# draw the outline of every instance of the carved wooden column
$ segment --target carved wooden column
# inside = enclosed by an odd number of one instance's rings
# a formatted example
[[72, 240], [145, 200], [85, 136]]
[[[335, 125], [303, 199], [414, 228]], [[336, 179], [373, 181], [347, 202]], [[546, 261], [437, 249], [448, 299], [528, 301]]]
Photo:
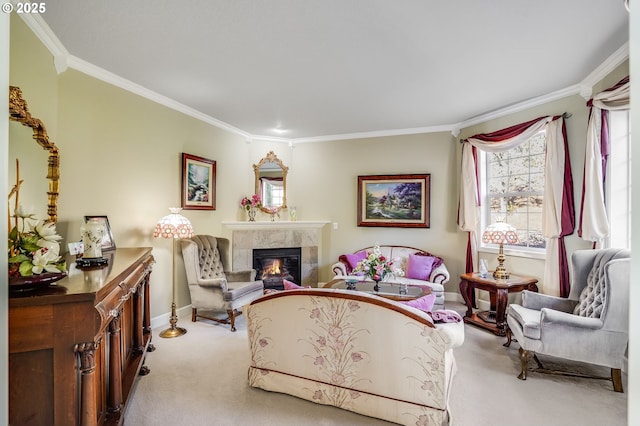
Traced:
[[108, 409], [111, 413], [120, 411], [123, 405], [122, 388], [122, 368], [121, 345], [121, 311], [112, 311], [113, 318], [109, 325], [109, 340], [110, 344], [109, 351], [109, 381], [108, 404]]
[[133, 299], [133, 313], [134, 317], [133, 334], [133, 349], [136, 353], [140, 353], [144, 351], [144, 338], [143, 334], [144, 320], [144, 279], [138, 288], [134, 290]]
[[[150, 275], [151, 267], [149, 267], [149, 271], [145, 277], [141, 285], [141, 289], [139, 292], [144, 294], [144, 312], [143, 319], [144, 333], [151, 335], [152, 332], [150, 320]], [[152, 352], [156, 349], [153, 343], [149, 343], [147, 348], [147, 352]]]
[[83, 426], [92, 426], [97, 425], [96, 387], [95, 354], [99, 344], [92, 342], [87, 343], [77, 344], [74, 349], [79, 356], [79, 369], [81, 373], [80, 386], [80, 404], [81, 413], [80, 424]]

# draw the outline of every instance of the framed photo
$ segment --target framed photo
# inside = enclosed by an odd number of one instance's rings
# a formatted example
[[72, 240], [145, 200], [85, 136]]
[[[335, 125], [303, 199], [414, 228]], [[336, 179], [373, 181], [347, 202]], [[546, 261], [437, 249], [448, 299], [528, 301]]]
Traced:
[[430, 228], [430, 174], [400, 174], [398, 175], [376, 175], [358, 176], [358, 226], [379, 227], [397, 227]]
[[184, 153], [182, 153], [182, 208], [186, 210], [216, 210], [215, 201], [216, 165], [215, 161]]
[[105, 234], [102, 239], [101, 244], [101, 249], [104, 253], [104, 251], [114, 250], [116, 247], [111, 229], [109, 223], [107, 216], [84, 216], [85, 223], [92, 219], [102, 222], [106, 230]]

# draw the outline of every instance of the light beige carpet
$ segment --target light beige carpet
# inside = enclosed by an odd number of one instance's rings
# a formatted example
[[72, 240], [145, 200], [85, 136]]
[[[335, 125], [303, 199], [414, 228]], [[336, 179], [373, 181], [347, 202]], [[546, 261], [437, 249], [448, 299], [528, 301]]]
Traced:
[[[249, 358], [245, 318], [240, 316], [237, 333], [231, 333], [228, 327], [201, 320], [193, 324], [188, 318], [180, 318], [179, 325], [188, 329], [188, 334], [177, 338], [163, 339], [158, 337], [159, 330], [154, 330], [153, 342], [158, 350], [147, 355], [146, 364], [152, 372], [139, 380], [125, 415], [125, 425], [137, 426], [176, 425], [254, 425], [258, 426], [317, 425], [386, 425], [390, 423], [331, 407], [316, 404], [290, 396], [251, 388], [247, 384], [247, 370]], [[465, 325], [465, 344], [454, 351], [459, 369], [453, 383], [450, 403], [454, 426], [542, 426], [622, 426], [627, 424], [627, 395], [613, 392], [611, 382], [534, 373], [525, 381], [518, 380], [519, 365], [517, 341], [508, 348], [502, 347], [505, 339], [469, 325]], [[592, 366], [574, 365], [575, 368], [592, 370]], [[609, 369], [595, 368], [603, 375], [608, 375]], [[454, 309], [463, 312], [461, 305], [453, 305]], [[541, 357], [543, 364], [550, 359]], [[562, 361], [557, 366], [568, 365]]]

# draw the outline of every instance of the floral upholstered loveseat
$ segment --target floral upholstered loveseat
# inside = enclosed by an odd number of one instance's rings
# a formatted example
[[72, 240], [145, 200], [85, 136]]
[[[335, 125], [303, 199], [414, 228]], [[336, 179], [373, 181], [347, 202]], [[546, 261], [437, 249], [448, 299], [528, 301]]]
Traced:
[[[380, 245], [380, 252], [389, 259], [398, 259], [404, 276], [394, 278], [393, 281], [414, 285], [428, 286], [436, 296], [436, 300], [433, 309], [444, 309], [444, 284], [449, 281], [450, 275], [444, 263], [443, 259], [427, 252], [413, 247], [388, 245]], [[365, 253], [372, 251], [374, 247], [366, 247], [352, 254], [347, 254], [339, 256], [338, 262], [332, 265], [332, 270], [334, 274], [334, 279], [338, 279], [342, 276], [350, 274], [355, 267], [358, 260], [362, 258]]]
[[252, 302], [246, 309], [251, 359], [248, 376], [249, 384], [256, 388], [288, 394], [321, 404], [330, 405], [369, 416], [406, 425], [448, 425], [451, 420], [448, 404], [453, 376], [456, 370], [453, 348], [462, 344], [464, 337], [463, 322], [434, 324], [429, 314], [403, 304], [365, 293], [334, 289], [297, 289], [266, 295]]

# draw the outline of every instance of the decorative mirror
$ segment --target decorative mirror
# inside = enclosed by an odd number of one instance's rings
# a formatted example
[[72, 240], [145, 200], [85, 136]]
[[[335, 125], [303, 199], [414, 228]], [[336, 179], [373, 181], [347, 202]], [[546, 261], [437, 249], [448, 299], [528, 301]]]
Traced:
[[[20, 187], [23, 183], [26, 188], [20, 188], [21, 197], [27, 200], [28, 204], [20, 203], [27, 207], [32, 204], [36, 207], [43, 204], [41, 190], [35, 190], [39, 193], [35, 196], [40, 200], [32, 200], [33, 196], [29, 196], [28, 188], [43, 188], [46, 193], [46, 206], [48, 221], [57, 222], [57, 204], [59, 192], [59, 151], [55, 144], [49, 140], [45, 127], [41, 120], [31, 116], [20, 88], [10, 85], [9, 108], [9, 119], [31, 129], [27, 137], [21, 134], [22, 127], [10, 128], [10, 153], [16, 154], [10, 156], [17, 158], [23, 162], [22, 167], [10, 165], [10, 170], [14, 171], [16, 181], [15, 186]], [[47, 170], [46, 178], [42, 180], [42, 175], [38, 173], [35, 179], [28, 177], [20, 176], [20, 170], [35, 171], [42, 170], [45, 166]], [[41, 160], [47, 166], [33, 163], [40, 160], [40, 153], [44, 154]], [[28, 136], [37, 142], [39, 146], [33, 145]], [[28, 150], [36, 147], [36, 153]], [[39, 214], [38, 210], [33, 213]], [[31, 182], [37, 180], [41, 182]]]
[[262, 211], [269, 213], [273, 212], [277, 212], [286, 207], [286, 181], [288, 169], [274, 153], [270, 151], [267, 156], [261, 159], [259, 163], [253, 165], [255, 176], [255, 193], [260, 195], [262, 202]]

